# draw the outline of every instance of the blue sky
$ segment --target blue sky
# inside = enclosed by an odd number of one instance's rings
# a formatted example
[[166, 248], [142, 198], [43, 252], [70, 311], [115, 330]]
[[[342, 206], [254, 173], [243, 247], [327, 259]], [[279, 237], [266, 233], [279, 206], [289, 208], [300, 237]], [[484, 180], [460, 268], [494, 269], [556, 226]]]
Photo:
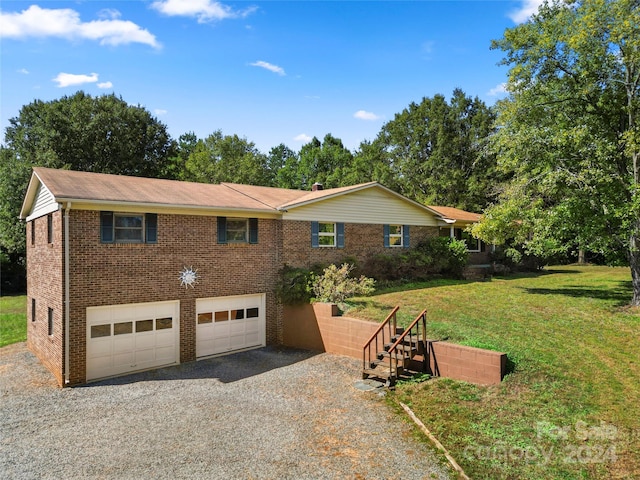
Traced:
[[539, 4], [539, 0], [493, 1], [264, 1], [216, 2], [211, 0], [27, 1], [3, 0], [0, 6], [0, 126], [3, 137], [10, 118], [17, 116], [21, 107], [37, 99], [48, 101], [83, 90], [94, 96], [113, 92], [129, 103], [144, 106], [167, 126], [173, 137], [192, 131], [202, 138], [219, 129], [225, 134], [237, 134], [253, 142], [265, 153], [282, 142], [296, 151], [314, 135], [321, 139], [328, 133], [342, 139], [346, 147], [355, 151], [362, 140], [373, 140], [384, 123], [411, 103], [440, 93], [449, 98], [456, 87], [491, 104], [502, 97], [507, 68], [498, 65], [502, 52], [490, 50], [491, 40], [501, 38], [505, 30], [527, 19]]

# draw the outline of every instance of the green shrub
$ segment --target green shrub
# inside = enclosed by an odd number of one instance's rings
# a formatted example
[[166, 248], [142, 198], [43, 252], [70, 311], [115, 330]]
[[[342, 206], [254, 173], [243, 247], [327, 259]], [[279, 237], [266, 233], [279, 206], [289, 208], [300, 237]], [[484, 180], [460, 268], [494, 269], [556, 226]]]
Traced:
[[346, 263], [339, 267], [335, 265], [330, 265], [325, 269], [321, 275], [314, 275], [312, 284], [313, 292], [317, 301], [340, 304], [344, 304], [346, 299], [355, 296], [368, 295], [374, 292], [375, 280], [362, 276], [355, 278], [350, 277], [350, 274], [353, 269], [352, 265]]
[[460, 277], [468, 261], [468, 254], [465, 242], [460, 240], [452, 240], [448, 237], [433, 237], [422, 241], [416, 247], [396, 255], [386, 254], [378, 255], [369, 259], [362, 270], [364, 274], [381, 282], [408, 281], [423, 281], [438, 276], [444, 275], [454, 277]]
[[294, 305], [308, 303], [312, 296], [311, 284], [313, 275], [311, 271], [301, 268], [296, 268], [286, 265], [279, 271], [279, 277], [276, 289], [276, 294], [280, 302], [286, 305]]
[[416, 250], [421, 254], [424, 263], [432, 273], [445, 274], [459, 276], [462, 272], [468, 261], [468, 254], [465, 241], [457, 240], [446, 237], [433, 237], [422, 241], [416, 246]]

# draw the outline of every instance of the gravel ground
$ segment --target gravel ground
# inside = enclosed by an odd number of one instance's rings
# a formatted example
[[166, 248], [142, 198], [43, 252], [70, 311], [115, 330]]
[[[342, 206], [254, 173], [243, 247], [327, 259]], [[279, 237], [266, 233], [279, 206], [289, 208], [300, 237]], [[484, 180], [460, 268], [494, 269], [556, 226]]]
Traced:
[[411, 437], [409, 425], [393, 416], [376, 393], [357, 390], [353, 385], [358, 379], [359, 362], [345, 357], [270, 347], [99, 382], [76, 388], [57, 388], [52, 376], [21, 343], [0, 349], [0, 477], [27, 479], [46, 478], [265, 479], [405, 479], [450, 478], [447, 467], [438, 462], [431, 451]]

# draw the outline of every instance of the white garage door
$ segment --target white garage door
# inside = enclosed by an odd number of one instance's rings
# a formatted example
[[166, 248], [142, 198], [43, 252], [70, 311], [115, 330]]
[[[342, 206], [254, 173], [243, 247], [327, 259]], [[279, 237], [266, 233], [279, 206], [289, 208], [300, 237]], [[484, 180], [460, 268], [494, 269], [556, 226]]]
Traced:
[[250, 295], [209, 298], [196, 300], [196, 356], [200, 357], [229, 352], [242, 349], [266, 345], [265, 322], [265, 294], [260, 294]]
[[179, 329], [180, 307], [179, 301], [92, 307], [87, 308], [87, 380], [110, 376], [172, 364], [179, 364]]

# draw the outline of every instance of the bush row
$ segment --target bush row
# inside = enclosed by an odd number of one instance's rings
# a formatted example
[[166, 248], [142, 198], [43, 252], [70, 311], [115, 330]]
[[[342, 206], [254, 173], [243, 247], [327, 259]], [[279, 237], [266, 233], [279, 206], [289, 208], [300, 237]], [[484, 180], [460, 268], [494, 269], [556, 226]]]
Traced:
[[315, 266], [311, 269], [297, 268], [286, 265], [281, 271], [276, 293], [281, 302], [289, 305], [306, 303], [315, 298], [319, 301], [327, 301], [341, 303], [351, 296], [372, 293], [374, 281], [380, 283], [386, 283], [402, 281], [420, 281], [439, 276], [459, 278], [467, 264], [468, 256], [465, 242], [444, 237], [434, 237], [421, 242], [413, 248], [395, 255], [376, 255], [360, 265], [354, 258], [345, 258], [340, 267], [336, 266]]

